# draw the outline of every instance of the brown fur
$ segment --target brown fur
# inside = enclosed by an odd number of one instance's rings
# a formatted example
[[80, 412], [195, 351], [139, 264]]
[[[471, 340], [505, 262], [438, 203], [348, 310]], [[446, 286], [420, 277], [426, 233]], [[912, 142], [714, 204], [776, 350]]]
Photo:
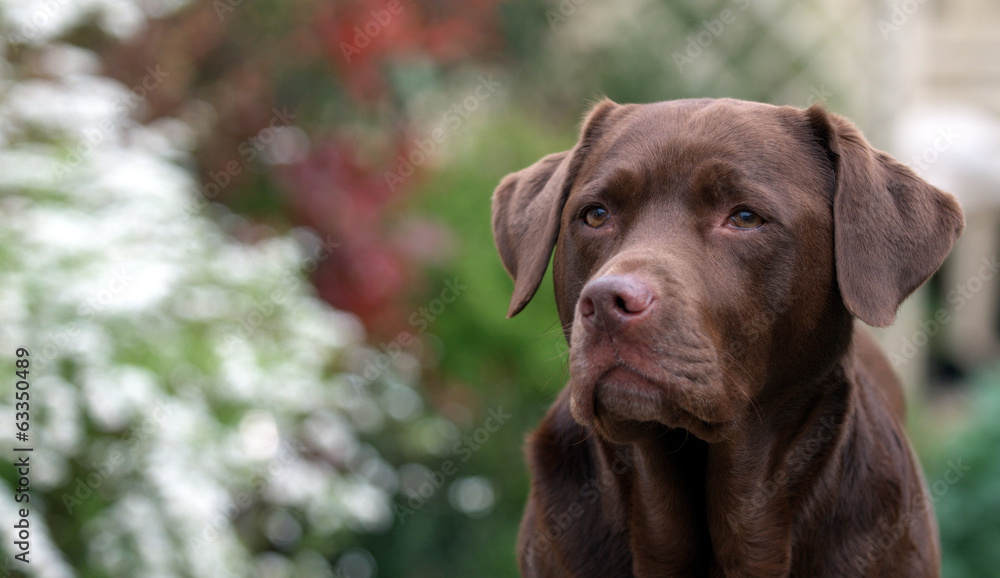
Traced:
[[[902, 426], [902, 389], [883, 355], [854, 319], [882, 327], [893, 322], [897, 306], [938, 268], [964, 226], [957, 202], [869, 144], [851, 123], [816, 106], [804, 110], [738, 101], [704, 99], [629, 106], [602, 100], [586, 118], [578, 145], [506, 177], [493, 195], [493, 228], [500, 256], [515, 285], [508, 315], [516, 315], [535, 294], [553, 250], [557, 308], [570, 348], [570, 381], [530, 440], [526, 454], [534, 479], [519, 538], [519, 563], [524, 576], [939, 576], [939, 551], [935, 524], [920, 471]], [[749, 209], [764, 217], [764, 226], [746, 230], [730, 228], [730, 214]], [[583, 218], [596, 204], [608, 211], [607, 221], [596, 229]]]

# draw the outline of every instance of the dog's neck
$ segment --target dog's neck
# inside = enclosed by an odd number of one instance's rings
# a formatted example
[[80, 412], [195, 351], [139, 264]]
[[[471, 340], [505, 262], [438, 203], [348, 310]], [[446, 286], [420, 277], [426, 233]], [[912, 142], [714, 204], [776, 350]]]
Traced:
[[[833, 470], [823, 466], [838, 456], [837, 447], [843, 440], [843, 425], [851, 419], [853, 387], [845, 372], [852, 369], [839, 366], [830, 373], [809, 402], [750, 413], [747, 422], [729, 432], [723, 441], [708, 444], [681, 430], [663, 428], [663, 434], [625, 445], [633, 463], [627, 476], [617, 476], [616, 489], [629, 505], [632, 552], [646, 555], [633, 561], [636, 575], [685, 575], [705, 573], [711, 564], [755, 575], [780, 575], [788, 572], [796, 528], [795, 512], [823, 506], [815, 502], [817, 484], [827, 483], [814, 474]], [[601, 441], [597, 445], [599, 454], [621, 453], [624, 446]], [[663, 492], [659, 488], [684, 488], [683, 492]]]

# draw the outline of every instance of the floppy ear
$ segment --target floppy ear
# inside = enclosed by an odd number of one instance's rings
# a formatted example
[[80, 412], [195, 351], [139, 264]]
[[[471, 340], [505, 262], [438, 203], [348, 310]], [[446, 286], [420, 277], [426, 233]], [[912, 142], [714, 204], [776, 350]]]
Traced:
[[492, 226], [496, 245], [505, 269], [514, 281], [514, 290], [507, 316], [512, 317], [521, 311], [532, 298], [541, 282], [558, 236], [562, 210], [576, 175], [588, 150], [599, 136], [601, 123], [617, 105], [609, 99], [604, 99], [595, 106], [585, 120], [579, 142], [572, 150], [548, 155], [529, 167], [506, 176], [495, 190], [492, 201]]
[[838, 115], [826, 112], [817, 104], [806, 111], [814, 131], [825, 145], [836, 174], [836, 186], [833, 202], [835, 258], [839, 287], [846, 306], [851, 313], [872, 326], [885, 327], [894, 322], [897, 306], [937, 270], [964, 228], [964, 218], [961, 208], [953, 196], [934, 187], [887, 154], [872, 147], [853, 124]]

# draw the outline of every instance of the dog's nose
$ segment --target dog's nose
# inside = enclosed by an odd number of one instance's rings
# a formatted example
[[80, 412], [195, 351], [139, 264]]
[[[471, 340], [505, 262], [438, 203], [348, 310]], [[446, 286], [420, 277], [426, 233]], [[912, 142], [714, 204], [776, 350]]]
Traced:
[[616, 330], [644, 316], [653, 306], [654, 294], [647, 284], [638, 278], [630, 275], [608, 275], [589, 282], [583, 289], [579, 303], [579, 311], [584, 321], [599, 329]]

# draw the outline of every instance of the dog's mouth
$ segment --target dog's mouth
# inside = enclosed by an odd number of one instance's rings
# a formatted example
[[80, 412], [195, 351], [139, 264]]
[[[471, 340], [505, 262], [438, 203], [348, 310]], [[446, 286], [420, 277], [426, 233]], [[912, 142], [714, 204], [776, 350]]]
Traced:
[[622, 365], [616, 365], [607, 370], [594, 384], [592, 398], [593, 414], [614, 416], [639, 421], [657, 421], [661, 414], [665, 395], [662, 387], [655, 384], [649, 379], [633, 368]]
[[707, 441], [716, 440], [723, 425], [733, 418], [732, 400], [726, 395], [722, 377], [717, 365], [713, 363], [691, 363], [686, 360], [664, 359], [640, 364], [616, 358], [602, 368], [595, 367], [602, 357], [591, 352], [586, 359], [574, 355], [571, 364], [571, 411], [577, 421], [619, 441], [659, 424], [672, 428], [682, 428]]

